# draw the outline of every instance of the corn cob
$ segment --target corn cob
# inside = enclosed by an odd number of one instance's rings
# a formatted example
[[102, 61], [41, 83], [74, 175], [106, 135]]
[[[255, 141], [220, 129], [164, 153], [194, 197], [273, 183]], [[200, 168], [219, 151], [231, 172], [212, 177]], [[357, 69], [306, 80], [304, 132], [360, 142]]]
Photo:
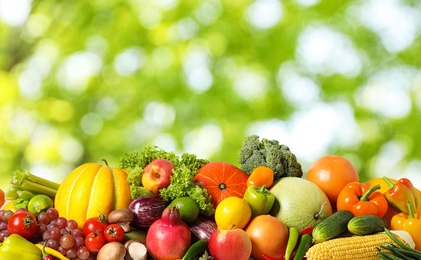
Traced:
[[[397, 245], [384, 233], [378, 233], [372, 235], [344, 237], [332, 239], [327, 241], [315, 244], [307, 251], [306, 256], [307, 260], [324, 260], [339, 259], [343, 260], [348, 259], [353, 260], [357, 259], [362, 260], [378, 259], [377, 254], [380, 252], [377, 250], [386, 250], [381, 248], [377, 249], [375, 248], [387, 244], [392, 244]], [[405, 240], [401, 239], [403, 241], [408, 244]]]

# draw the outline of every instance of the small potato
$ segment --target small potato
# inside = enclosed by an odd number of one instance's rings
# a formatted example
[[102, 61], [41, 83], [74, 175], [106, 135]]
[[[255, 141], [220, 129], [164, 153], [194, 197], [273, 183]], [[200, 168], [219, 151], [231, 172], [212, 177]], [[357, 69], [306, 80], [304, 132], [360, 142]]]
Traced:
[[125, 246], [121, 243], [117, 242], [109, 242], [104, 245], [99, 251], [97, 256], [97, 260], [123, 260], [126, 254], [126, 250]]

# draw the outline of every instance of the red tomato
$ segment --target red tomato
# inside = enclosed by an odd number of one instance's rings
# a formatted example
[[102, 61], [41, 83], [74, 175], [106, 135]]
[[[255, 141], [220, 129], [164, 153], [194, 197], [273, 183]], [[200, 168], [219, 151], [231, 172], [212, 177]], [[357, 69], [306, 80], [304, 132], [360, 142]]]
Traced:
[[102, 214], [97, 217], [89, 218], [85, 223], [83, 226], [83, 233], [85, 237], [89, 234], [95, 232], [101, 233], [102, 234], [105, 229], [108, 225], [106, 218], [103, 214]]
[[122, 242], [124, 238], [124, 234], [125, 234], [124, 230], [120, 225], [116, 224], [110, 224], [109, 227], [108, 225], [104, 231], [104, 236], [107, 242]]
[[36, 217], [31, 213], [29, 212], [20, 211], [13, 214], [10, 218], [8, 222], [7, 228], [9, 233], [12, 234], [17, 234], [29, 240], [34, 237], [34, 236], [37, 232], [38, 229]]
[[106, 241], [102, 233], [94, 232], [90, 233], [85, 237], [85, 245], [87, 249], [91, 252], [97, 253], [106, 242]]

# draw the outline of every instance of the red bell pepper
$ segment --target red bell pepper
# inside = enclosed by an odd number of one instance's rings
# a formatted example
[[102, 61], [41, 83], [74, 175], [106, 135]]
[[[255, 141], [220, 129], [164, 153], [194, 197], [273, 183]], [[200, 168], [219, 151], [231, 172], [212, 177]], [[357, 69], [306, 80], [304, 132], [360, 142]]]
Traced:
[[384, 194], [389, 204], [395, 211], [404, 213], [409, 214], [409, 210], [406, 203], [408, 200], [412, 207], [415, 212], [421, 212], [421, 198], [418, 192], [413, 185], [409, 179], [405, 178], [400, 179], [394, 184], [386, 177], [384, 177], [385, 182], [389, 185], [389, 188]]
[[352, 212], [354, 216], [366, 215], [367, 214], [375, 215], [380, 217], [384, 216], [388, 209], [388, 202], [385, 197], [381, 192], [375, 191], [381, 188], [379, 184], [375, 185], [370, 188], [367, 184], [356, 182], [351, 182], [342, 189], [338, 196], [337, 203], [337, 210], [348, 210]]

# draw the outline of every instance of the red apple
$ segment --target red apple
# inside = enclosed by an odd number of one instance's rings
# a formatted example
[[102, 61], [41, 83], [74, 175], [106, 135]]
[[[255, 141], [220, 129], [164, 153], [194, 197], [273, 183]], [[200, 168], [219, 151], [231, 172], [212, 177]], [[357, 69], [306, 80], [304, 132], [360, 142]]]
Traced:
[[142, 185], [147, 189], [153, 193], [158, 195], [158, 191], [162, 188], [167, 188], [170, 184], [170, 179], [173, 173], [173, 169], [175, 168], [174, 164], [170, 161], [166, 159], [155, 159], [145, 167], [142, 176]]
[[228, 229], [230, 230], [223, 229], [219, 229], [213, 232], [209, 240], [209, 244], [208, 246], [211, 256], [215, 258], [215, 260], [225, 260], [229, 259], [242, 260], [248, 260], [250, 257], [252, 248], [252, 244], [250, 239], [246, 232], [242, 229]]

